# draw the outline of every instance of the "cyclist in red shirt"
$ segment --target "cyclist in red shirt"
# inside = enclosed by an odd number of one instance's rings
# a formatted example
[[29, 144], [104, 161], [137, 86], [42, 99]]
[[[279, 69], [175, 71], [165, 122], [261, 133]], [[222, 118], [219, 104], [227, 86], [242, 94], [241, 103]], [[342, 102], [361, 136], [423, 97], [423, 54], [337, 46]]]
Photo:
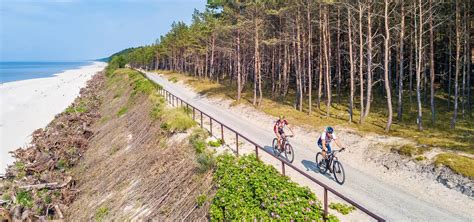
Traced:
[[286, 137], [284, 130], [285, 126], [291, 131], [293, 137], [294, 135], [294, 134], [292, 130], [289, 126], [289, 124], [288, 122], [283, 115], [280, 115], [278, 120], [275, 123], [274, 128], [274, 132], [277, 138], [278, 142], [278, 146], [281, 151], [281, 139]]

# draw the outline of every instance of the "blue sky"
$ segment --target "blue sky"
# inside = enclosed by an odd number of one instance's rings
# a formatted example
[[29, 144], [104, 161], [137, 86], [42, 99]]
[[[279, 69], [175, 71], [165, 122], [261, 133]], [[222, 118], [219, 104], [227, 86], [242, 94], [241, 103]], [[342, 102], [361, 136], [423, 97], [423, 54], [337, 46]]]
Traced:
[[0, 61], [68, 61], [93, 59], [106, 57], [125, 48], [149, 44], [153, 43], [161, 35], [169, 31], [172, 21], [183, 21], [189, 24], [195, 8], [201, 11], [205, 8], [206, 0], [124, 0], [31, 0], [0, 0]]

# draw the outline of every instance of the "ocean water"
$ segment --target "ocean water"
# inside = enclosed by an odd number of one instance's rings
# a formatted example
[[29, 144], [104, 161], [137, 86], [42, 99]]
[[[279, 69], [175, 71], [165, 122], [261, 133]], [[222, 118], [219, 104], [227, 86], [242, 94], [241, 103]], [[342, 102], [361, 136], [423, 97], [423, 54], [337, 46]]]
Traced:
[[3, 83], [17, 81], [30, 79], [50, 77], [54, 74], [60, 73], [66, 70], [73, 69], [86, 65], [90, 64], [93, 62], [85, 61], [80, 61], [78, 62], [0, 62], [0, 83]]

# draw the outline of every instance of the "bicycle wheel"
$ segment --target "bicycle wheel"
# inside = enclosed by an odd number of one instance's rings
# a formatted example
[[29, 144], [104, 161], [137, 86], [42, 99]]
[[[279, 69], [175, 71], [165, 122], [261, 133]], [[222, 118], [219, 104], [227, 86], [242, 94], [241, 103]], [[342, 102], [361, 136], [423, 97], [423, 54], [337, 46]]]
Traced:
[[328, 170], [327, 167], [326, 162], [323, 157], [321, 152], [318, 152], [316, 155], [316, 164], [320, 172], [320, 173], [324, 174]]
[[272, 143], [273, 151], [275, 156], [279, 156], [280, 154], [280, 150], [278, 148], [278, 139], [276, 138], [275, 137]]
[[345, 174], [344, 169], [342, 165], [339, 161], [335, 160], [333, 164], [333, 173], [335, 178], [337, 182], [341, 185], [345, 182]]
[[293, 162], [294, 158], [294, 151], [292, 147], [288, 142], [285, 146], [285, 155], [287, 160], [291, 163]]

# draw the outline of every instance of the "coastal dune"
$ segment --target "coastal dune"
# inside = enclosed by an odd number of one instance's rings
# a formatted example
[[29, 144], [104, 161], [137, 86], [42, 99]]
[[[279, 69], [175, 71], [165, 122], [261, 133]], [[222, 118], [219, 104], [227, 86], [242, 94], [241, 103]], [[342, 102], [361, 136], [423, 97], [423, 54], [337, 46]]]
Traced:
[[93, 64], [81, 67], [77, 69], [68, 70], [48, 78], [33, 79], [13, 82], [4, 83], [0, 85], [0, 105], [1, 109], [0, 116], [0, 174], [5, 172], [5, 168], [7, 164], [11, 164], [13, 160], [8, 152], [27, 145], [31, 139], [30, 135], [36, 129], [44, 127], [52, 120], [56, 114], [61, 112], [69, 106], [79, 94], [80, 88], [84, 87], [87, 81], [96, 73], [104, 69], [107, 64], [103, 62], [94, 62]]

